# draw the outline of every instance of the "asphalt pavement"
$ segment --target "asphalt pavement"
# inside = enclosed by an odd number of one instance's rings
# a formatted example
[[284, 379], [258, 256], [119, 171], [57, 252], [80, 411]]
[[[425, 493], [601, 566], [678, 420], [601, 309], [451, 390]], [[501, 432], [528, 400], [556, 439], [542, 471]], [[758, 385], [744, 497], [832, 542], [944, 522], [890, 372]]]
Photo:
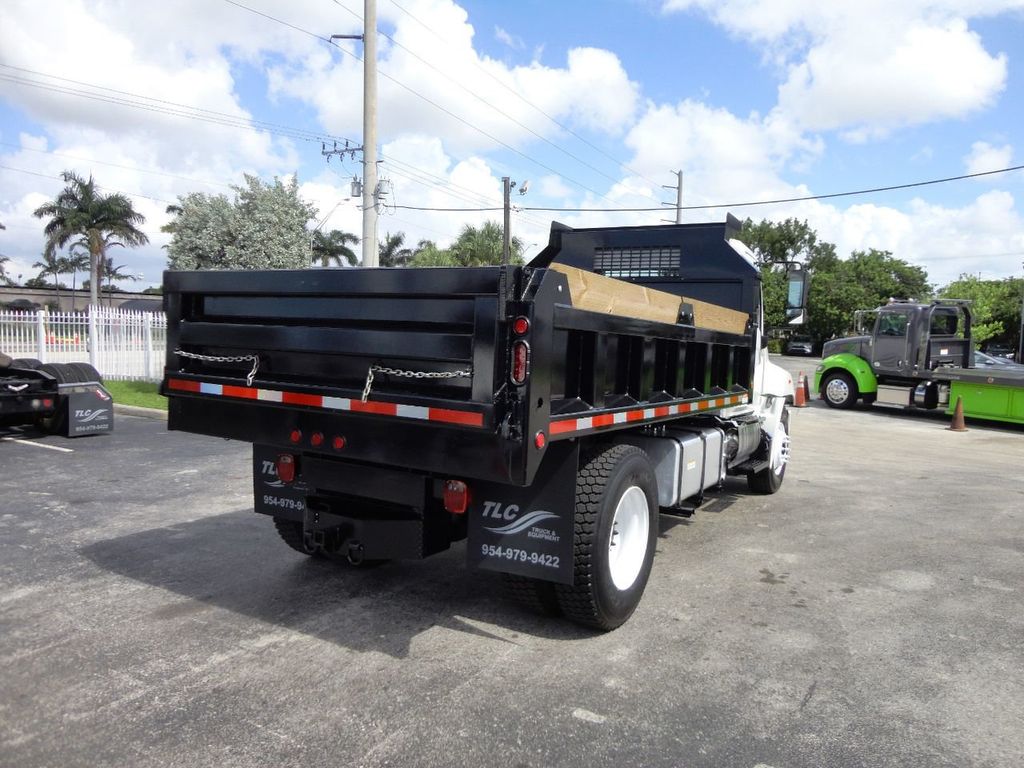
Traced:
[[499, 578], [465, 569], [462, 545], [434, 558], [364, 570], [307, 559], [279, 542], [269, 519], [251, 513], [248, 445], [168, 432], [164, 422], [120, 414], [114, 435], [73, 440], [8, 432], [0, 442], [0, 766], [410, 766], [721, 766], [731, 768], [820, 768], [824, 766], [1017, 767], [1024, 752], [1024, 480], [1024, 430], [969, 423], [970, 432], [950, 432], [942, 415], [833, 411], [816, 402], [792, 413], [793, 457], [779, 494], [751, 497], [737, 479], [688, 521], [664, 517], [653, 575], [637, 614], [621, 629], [603, 635], [532, 614], [499, 598]]

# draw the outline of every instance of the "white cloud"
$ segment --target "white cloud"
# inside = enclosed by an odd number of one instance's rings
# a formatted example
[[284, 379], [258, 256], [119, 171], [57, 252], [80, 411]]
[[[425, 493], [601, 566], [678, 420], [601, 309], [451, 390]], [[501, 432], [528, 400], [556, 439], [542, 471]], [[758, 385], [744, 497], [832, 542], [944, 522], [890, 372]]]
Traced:
[[494, 32], [495, 38], [508, 47], [517, 50], [522, 50], [526, 47], [524, 41], [519, 36], [514, 36], [500, 26], [495, 26]]
[[766, 57], [785, 71], [779, 90], [779, 109], [804, 130], [843, 130], [846, 139], [859, 142], [902, 126], [967, 115], [992, 105], [1005, 86], [1007, 75], [1007, 56], [986, 51], [979, 36], [968, 27], [967, 19], [1020, 7], [1020, 0], [989, 0], [982, 3], [965, 0], [906, 0], [897, 4], [886, 0], [863, 0], [857, 3], [831, 3], [814, 0], [780, 0], [771, 3], [746, 0], [667, 0], [663, 7], [666, 12], [700, 10], [737, 36], [747, 37], [763, 48]]
[[1011, 145], [1004, 145], [1000, 147], [996, 147], [986, 142], [979, 141], [972, 144], [971, 151], [964, 159], [967, 174], [983, 173], [1010, 167], [1013, 160], [1013, 149]]

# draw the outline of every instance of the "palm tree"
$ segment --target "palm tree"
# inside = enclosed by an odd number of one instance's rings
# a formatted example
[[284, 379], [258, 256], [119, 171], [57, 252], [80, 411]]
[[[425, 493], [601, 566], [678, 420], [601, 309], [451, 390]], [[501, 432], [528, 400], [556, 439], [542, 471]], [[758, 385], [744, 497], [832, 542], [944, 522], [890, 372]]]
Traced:
[[[503, 229], [496, 221], [487, 221], [479, 228], [469, 225], [464, 225], [458, 236], [449, 249], [459, 264], [463, 266], [498, 265], [502, 263], [503, 241]], [[513, 237], [510, 241], [510, 261], [514, 264], [522, 263], [522, 253], [525, 246], [519, 238]]]
[[89, 253], [87, 244], [81, 240], [73, 244], [69, 247], [68, 256], [66, 260], [68, 268], [72, 275], [73, 280], [72, 289], [72, 312], [76, 311], [77, 289], [77, 273], [89, 269]]
[[32, 266], [40, 269], [39, 278], [44, 280], [47, 275], [52, 275], [54, 279], [54, 286], [57, 304], [59, 308], [60, 302], [60, 290], [59, 275], [68, 272], [70, 268], [68, 259], [63, 257], [59, 257], [55, 251], [44, 253], [41, 261], [34, 262]]
[[4, 264], [9, 261], [9, 257], [0, 255], [0, 284], [9, 284], [12, 282], [6, 273], [5, 269]]
[[90, 260], [90, 301], [97, 305], [100, 280], [100, 266], [107, 247], [115, 241], [122, 245], [140, 246], [148, 243], [148, 237], [137, 227], [146, 221], [143, 215], [135, 211], [130, 200], [120, 192], [105, 195], [98, 190], [91, 175], [87, 181], [71, 171], [64, 171], [62, 177], [67, 186], [54, 200], [39, 207], [33, 212], [37, 218], [50, 218], [43, 231], [47, 238], [46, 253], [52, 253], [77, 238], [81, 238], [87, 243]]
[[112, 257], [104, 257], [101, 273], [101, 279], [105, 279], [107, 284], [107, 291], [108, 305], [112, 305], [112, 298], [114, 283], [124, 281], [137, 281], [139, 278], [133, 273], [122, 271], [127, 269], [127, 265], [114, 266]]
[[333, 230], [327, 234], [318, 230], [312, 235], [312, 262], [320, 261], [323, 267], [329, 267], [332, 261], [338, 266], [342, 266], [343, 260], [353, 267], [359, 260], [350, 245], [356, 245], [360, 242], [360, 238], [354, 234], [337, 230]]
[[393, 234], [389, 233], [385, 235], [384, 241], [379, 244], [379, 267], [399, 267], [406, 266], [412, 258], [413, 250], [403, 247], [405, 239], [404, 233], [400, 232]]

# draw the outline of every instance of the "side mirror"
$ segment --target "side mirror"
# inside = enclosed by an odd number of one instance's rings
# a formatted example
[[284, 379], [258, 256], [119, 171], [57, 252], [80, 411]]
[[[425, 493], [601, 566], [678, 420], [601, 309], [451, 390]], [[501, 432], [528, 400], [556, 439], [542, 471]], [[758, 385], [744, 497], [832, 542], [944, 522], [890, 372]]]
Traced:
[[809, 275], [801, 263], [791, 262], [787, 266], [786, 276], [787, 280], [787, 292], [785, 312], [787, 324], [792, 325], [801, 325], [806, 322], [807, 314], [807, 299], [809, 284]]

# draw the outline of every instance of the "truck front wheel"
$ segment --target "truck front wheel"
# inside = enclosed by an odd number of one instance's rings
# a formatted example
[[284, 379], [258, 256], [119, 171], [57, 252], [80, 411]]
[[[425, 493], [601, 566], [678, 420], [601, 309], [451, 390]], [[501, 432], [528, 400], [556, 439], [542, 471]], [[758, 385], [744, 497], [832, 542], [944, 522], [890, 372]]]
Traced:
[[789, 410], [784, 408], [780, 421], [770, 442], [769, 449], [769, 466], [762, 470], [748, 475], [748, 486], [752, 492], [763, 494], [774, 494], [781, 488], [790, 454], [790, 439], [788, 430], [789, 422]]
[[834, 371], [825, 375], [821, 382], [821, 393], [826, 404], [832, 408], [848, 409], [854, 406], [859, 395], [858, 387], [852, 376], [844, 371]]
[[641, 449], [628, 445], [615, 445], [598, 451], [582, 461], [577, 475], [574, 526], [574, 585], [555, 584], [558, 607], [571, 621], [604, 630], [614, 629], [626, 621], [638, 605], [651, 572], [657, 535], [657, 488], [651, 461]]

